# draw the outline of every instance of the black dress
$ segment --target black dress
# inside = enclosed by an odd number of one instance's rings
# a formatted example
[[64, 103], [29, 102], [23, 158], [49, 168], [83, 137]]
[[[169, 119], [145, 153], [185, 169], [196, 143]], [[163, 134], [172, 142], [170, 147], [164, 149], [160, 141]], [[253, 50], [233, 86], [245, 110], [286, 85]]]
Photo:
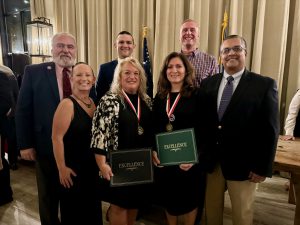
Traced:
[[[151, 111], [147, 104], [141, 98], [141, 111], [140, 126], [142, 126], [145, 132], [141, 135], [138, 134], [138, 122], [137, 117], [135, 113], [128, 103], [124, 99], [124, 102], [120, 104], [118, 124], [118, 151], [142, 148], [151, 147], [152, 144], [153, 134], [151, 115]], [[135, 209], [147, 206], [151, 199], [151, 184], [133, 185], [129, 186], [115, 187], [110, 187], [109, 181], [102, 179], [101, 186], [101, 195], [103, 200], [127, 209]], [[133, 105], [137, 110], [138, 95], [133, 95], [127, 94]]]
[[100, 197], [97, 193], [99, 190], [98, 184], [99, 176], [94, 154], [90, 147], [92, 119], [77, 102], [75, 99], [70, 96], [74, 106], [74, 117], [67, 132], [64, 137], [64, 153], [66, 166], [72, 169], [77, 175], [76, 177], [72, 177], [73, 185], [70, 189], [61, 186], [62, 194], [60, 209], [61, 207], [61, 219], [62, 225], [77, 224], [102, 225], [102, 213]]
[[[205, 187], [205, 177], [199, 164], [196, 164], [187, 171], [181, 170], [178, 165], [170, 166], [165, 166], [161, 168], [155, 167], [155, 191], [158, 198], [157, 203], [164, 207], [169, 214], [176, 216], [188, 213], [197, 207], [203, 207]], [[173, 130], [185, 129], [190, 128], [194, 128], [198, 150], [198, 154], [200, 155], [200, 143], [201, 139], [200, 134], [201, 102], [201, 96], [199, 90], [193, 90], [191, 97], [181, 97], [174, 111], [175, 120], [172, 122]], [[166, 132], [166, 126], [169, 121], [166, 111], [166, 98], [162, 99], [156, 95], [154, 102], [153, 109], [153, 115], [155, 123], [155, 133], [159, 133]], [[170, 93], [171, 107], [178, 93]]]

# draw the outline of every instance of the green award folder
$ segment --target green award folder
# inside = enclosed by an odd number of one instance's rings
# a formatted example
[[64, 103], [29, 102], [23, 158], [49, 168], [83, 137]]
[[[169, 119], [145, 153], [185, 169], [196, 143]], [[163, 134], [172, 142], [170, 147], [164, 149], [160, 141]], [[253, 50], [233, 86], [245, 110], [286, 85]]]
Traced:
[[171, 132], [160, 133], [156, 135], [156, 142], [159, 160], [160, 160], [160, 165], [176, 165], [184, 163], [197, 163], [198, 159], [197, 148], [195, 139], [194, 128], [178, 130]]
[[128, 150], [112, 151], [110, 154], [110, 164], [114, 175], [111, 179], [110, 186], [123, 186], [134, 185], [153, 182], [152, 154], [152, 151], [149, 147], [144, 149], [136, 149]]

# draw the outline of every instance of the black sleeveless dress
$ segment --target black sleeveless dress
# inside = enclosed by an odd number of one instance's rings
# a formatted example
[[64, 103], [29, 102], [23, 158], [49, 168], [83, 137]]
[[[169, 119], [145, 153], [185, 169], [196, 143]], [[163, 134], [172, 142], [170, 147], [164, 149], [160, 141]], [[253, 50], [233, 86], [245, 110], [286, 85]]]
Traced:
[[98, 170], [93, 152], [90, 148], [92, 119], [77, 102], [75, 99], [70, 96], [74, 106], [74, 117], [67, 132], [64, 137], [64, 153], [66, 166], [72, 169], [77, 175], [76, 177], [72, 177], [73, 182], [73, 186], [68, 189], [62, 186], [61, 215], [61, 219], [62, 225], [68, 224], [79, 224], [102, 225], [101, 201], [97, 193], [98, 189]]

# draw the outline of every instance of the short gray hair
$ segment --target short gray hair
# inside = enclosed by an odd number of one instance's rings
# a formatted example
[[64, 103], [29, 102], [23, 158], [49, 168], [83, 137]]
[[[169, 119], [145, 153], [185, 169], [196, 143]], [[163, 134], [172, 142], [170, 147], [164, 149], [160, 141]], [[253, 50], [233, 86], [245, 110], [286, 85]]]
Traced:
[[75, 44], [77, 45], [76, 40], [76, 39], [72, 34], [65, 32], [58, 32], [60, 33], [55, 33], [57, 34], [53, 35], [51, 42], [53, 48], [54, 46], [55, 39], [57, 39], [59, 37], [63, 36], [67, 36], [73, 39]]

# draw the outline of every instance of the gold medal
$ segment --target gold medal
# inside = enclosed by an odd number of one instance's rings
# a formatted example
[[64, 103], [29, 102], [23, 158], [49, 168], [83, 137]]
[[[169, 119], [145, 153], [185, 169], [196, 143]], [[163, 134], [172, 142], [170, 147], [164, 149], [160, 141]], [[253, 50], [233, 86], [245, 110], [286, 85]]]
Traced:
[[171, 123], [168, 123], [166, 126], [166, 130], [169, 132], [171, 132], [173, 129], [173, 127]]
[[138, 126], [138, 135], [142, 135], [144, 133], [144, 129], [139, 125]]

